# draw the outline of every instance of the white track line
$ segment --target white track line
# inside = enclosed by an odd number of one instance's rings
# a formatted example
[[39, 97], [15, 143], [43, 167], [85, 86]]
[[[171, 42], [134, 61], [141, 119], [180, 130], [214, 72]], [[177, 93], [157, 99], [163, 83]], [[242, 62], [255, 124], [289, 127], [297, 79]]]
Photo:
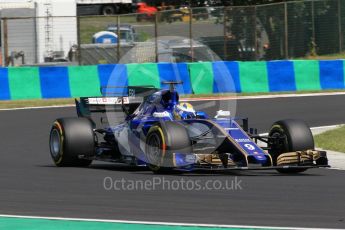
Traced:
[[[67, 104], [69, 105], [52, 106], [44, 106], [32, 107], [16, 108], [0, 109], [0, 111], [9, 111], [24, 110], [28, 110], [43, 109], [47, 109], [62, 108], [75, 107], [75, 105], [71, 104]], [[1, 100], [0, 102], [1, 104]]]
[[[211, 98], [213, 97], [206, 98], [208, 97], [198, 98], [183, 98], [179, 101], [185, 102], [202, 101], [214, 101], [235, 100], [244, 100], [261, 99], [290, 98], [309, 97], [326, 96], [330, 96], [345, 95], [345, 92], [332, 92], [328, 93], [318, 93], [296, 94], [277, 94], [269, 95], [247, 96], [238, 96], [234, 95], [234, 96], [221, 97], [217, 97]], [[48, 106], [30, 107], [18, 108], [0, 109], [0, 111], [22, 110], [37, 109], [61, 108], [69, 107], [73, 107], [76, 105], [70, 104], [66, 105], [56, 106]], [[0, 103], [1, 105], [1, 100]]]
[[[336, 128], [341, 126], [343, 124], [338, 124], [340, 125], [333, 125], [325, 126], [313, 127], [309, 128], [312, 130], [325, 129], [331, 129]], [[266, 136], [270, 134], [268, 133], [263, 133], [258, 135], [262, 136]]]
[[328, 129], [336, 128], [342, 125], [328, 125], [330, 126], [325, 126], [315, 127], [309, 128], [312, 130], [323, 129], [327, 129], [330, 128]]
[[288, 98], [311, 97], [326, 96], [330, 96], [345, 95], [345, 92], [327, 92], [325, 93], [315, 93], [295, 94], [273, 94], [267, 95], [247, 96], [235, 96], [237, 95], [230, 96], [226, 96], [222, 97], [222, 96], [211, 98], [213, 97], [195, 98], [182, 98], [181, 101], [200, 101], [219, 100], [241, 100], [260, 99], [267, 99], [284, 98]]
[[198, 224], [184, 223], [162, 222], [140, 221], [118, 220], [97, 219], [75, 218], [50, 217], [36, 216], [9, 215], [0, 215], [0, 218], [14, 218], [33, 219], [56, 220], [67, 221], [71, 221], [94, 222], [112, 223], [125, 224], [133, 224], [150, 225], [173, 226], [197, 227], [220, 228], [240, 228], [261, 229], [284, 230], [337, 230], [339, 229], [325, 228], [311, 228], [289, 227], [280, 227], [258, 226], [235, 225], [228, 225], [206, 224]]

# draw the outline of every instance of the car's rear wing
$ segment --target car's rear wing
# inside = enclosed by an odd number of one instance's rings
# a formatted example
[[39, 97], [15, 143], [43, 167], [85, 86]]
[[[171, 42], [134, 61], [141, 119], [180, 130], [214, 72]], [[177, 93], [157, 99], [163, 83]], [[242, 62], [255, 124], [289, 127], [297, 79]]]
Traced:
[[76, 101], [77, 113], [79, 117], [91, 117], [92, 112], [93, 113], [120, 112], [124, 112], [127, 116], [133, 114], [143, 101], [145, 101], [147, 97], [159, 90], [151, 86], [144, 86], [142, 87], [102, 87], [101, 89], [102, 97], [83, 97]]

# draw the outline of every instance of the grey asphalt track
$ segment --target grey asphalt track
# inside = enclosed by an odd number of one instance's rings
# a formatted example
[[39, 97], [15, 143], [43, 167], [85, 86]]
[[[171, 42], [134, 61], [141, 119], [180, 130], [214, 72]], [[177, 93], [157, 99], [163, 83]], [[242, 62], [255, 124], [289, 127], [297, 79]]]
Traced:
[[[189, 174], [164, 176], [166, 181], [182, 180], [204, 184], [207, 180], [218, 180], [223, 183], [230, 180], [241, 180], [242, 190], [224, 190], [218, 191], [196, 190], [188, 191], [180, 189], [175, 191], [164, 190], [160, 187], [153, 191], [138, 190], [134, 191], [108, 191], [103, 187], [104, 178], [110, 177], [114, 180], [152, 180], [156, 177], [150, 171], [96, 162], [89, 168], [58, 168], [53, 165], [49, 155], [48, 138], [51, 124], [57, 117], [76, 116], [73, 108], [46, 109], [7, 111], [0, 111], [0, 129], [2, 133], [0, 141], [1, 150], [0, 161], [0, 214], [50, 216], [82, 218], [119, 219], [127, 220], [181, 222], [242, 225], [287, 226], [296, 227], [318, 227], [345, 228], [345, 171], [322, 169], [311, 170], [299, 176], [283, 176], [274, 171], [256, 172], [239, 172], [228, 174]], [[282, 118], [302, 118], [312, 126], [328, 125], [345, 123], [345, 96], [326, 96], [322, 97], [313, 97], [255, 100], [240, 100], [238, 104], [237, 115], [250, 117], [252, 125], [258, 127], [260, 132], [267, 131], [273, 121]], [[163, 181], [163, 176], [158, 177]]]

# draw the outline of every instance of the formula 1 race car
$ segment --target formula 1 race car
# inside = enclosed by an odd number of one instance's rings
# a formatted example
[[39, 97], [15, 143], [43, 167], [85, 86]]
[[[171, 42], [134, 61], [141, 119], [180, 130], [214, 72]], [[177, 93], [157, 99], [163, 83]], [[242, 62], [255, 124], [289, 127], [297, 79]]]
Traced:
[[174, 171], [213, 170], [217, 171], [238, 170], [253, 170], [274, 169], [282, 173], [299, 173], [311, 168], [329, 167], [326, 152], [315, 150], [313, 136], [305, 122], [297, 120], [285, 120], [274, 123], [268, 135], [264, 136], [258, 135], [255, 129], [248, 129], [248, 119], [239, 119], [231, 116], [229, 111], [218, 111], [215, 118], [211, 118], [204, 112], [195, 110], [191, 104], [180, 102], [176, 86], [179, 82], [165, 82], [170, 89], [159, 90], [152, 87], [127, 87], [119, 93], [116, 87], [101, 88], [103, 97], [81, 98], [76, 103], [78, 118], [63, 118], [55, 120], [50, 133], [50, 150], [54, 163], [58, 166], [72, 166], [85, 167], [90, 165], [94, 160], [148, 167], [155, 173], [166, 173]]

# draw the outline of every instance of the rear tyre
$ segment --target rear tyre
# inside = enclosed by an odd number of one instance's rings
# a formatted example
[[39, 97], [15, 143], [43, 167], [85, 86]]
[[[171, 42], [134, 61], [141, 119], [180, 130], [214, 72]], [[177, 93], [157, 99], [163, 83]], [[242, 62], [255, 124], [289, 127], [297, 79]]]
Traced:
[[56, 166], [61, 167], [85, 167], [89, 166], [92, 162], [92, 160], [82, 159], [79, 158], [80, 154], [86, 157], [91, 157], [94, 155], [95, 147], [95, 139], [93, 129], [91, 122], [87, 119], [83, 118], [63, 118], [55, 121], [52, 127], [50, 134], [50, 141], [49, 143], [51, 156]]
[[190, 140], [187, 131], [183, 125], [177, 123], [171, 122], [164, 122], [151, 127], [146, 137], [145, 155], [146, 155], [148, 165], [151, 170], [155, 173], [171, 173], [176, 165], [174, 165], [173, 154], [174, 152], [183, 153], [191, 153], [192, 149]]
[[[303, 151], [310, 150], [314, 149], [315, 147], [313, 136], [311, 131], [308, 125], [304, 121], [298, 120], [283, 120], [274, 123], [269, 133], [269, 137], [283, 137], [284, 139], [282, 145], [276, 146], [271, 146], [270, 155], [272, 156], [273, 162], [276, 166], [278, 156], [284, 153], [299, 151]], [[305, 171], [308, 169], [278, 169], [277, 171], [281, 173], [290, 173], [288, 174], [300, 173]]]

